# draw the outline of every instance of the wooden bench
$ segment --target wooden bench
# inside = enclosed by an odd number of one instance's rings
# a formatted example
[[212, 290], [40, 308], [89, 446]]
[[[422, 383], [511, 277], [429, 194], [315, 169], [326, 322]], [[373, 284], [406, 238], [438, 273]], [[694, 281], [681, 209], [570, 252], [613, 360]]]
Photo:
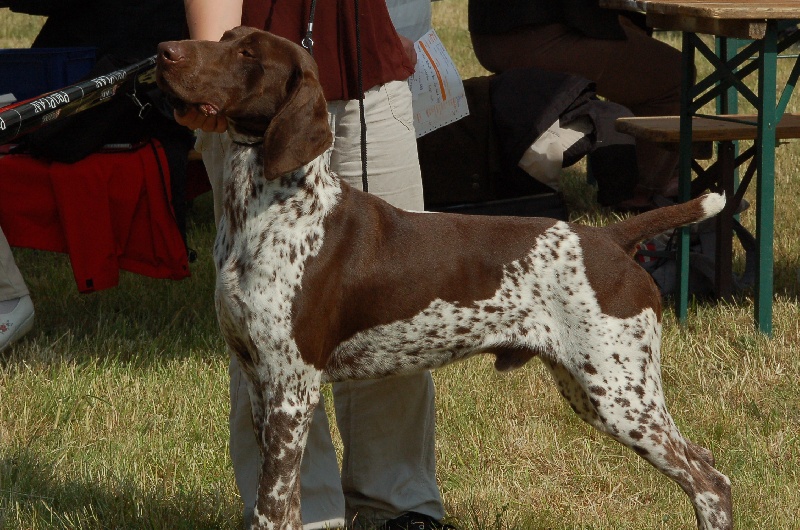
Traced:
[[[718, 118], [694, 117], [692, 121], [692, 133], [693, 143], [702, 142], [748, 140], [755, 140], [757, 131], [756, 123], [757, 115], [722, 115]], [[618, 118], [616, 122], [616, 129], [621, 132], [629, 134], [637, 138], [665, 144], [677, 144], [680, 139], [680, 121], [678, 116], [666, 116], [664, 117], [632, 117]], [[776, 140], [785, 139], [800, 138], [800, 114], [785, 114], [779, 123], [776, 132]]]
[[[756, 150], [754, 146], [737, 155], [735, 142], [741, 140], [755, 140], [757, 135], [757, 115], [721, 115], [714, 118], [706, 117], [692, 117], [692, 168], [696, 176], [691, 183], [691, 197], [697, 196], [708, 190], [724, 192], [728, 200], [725, 208], [718, 218], [715, 269], [715, 292], [719, 298], [731, 297], [733, 288], [732, 273], [732, 246], [734, 215], [738, 211], [744, 194], [756, 170], [754, 162]], [[616, 119], [616, 129], [637, 138], [660, 144], [669, 149], [677, 149], [680, 141], [680, 116], [660, 117], [630, 117]], [[800, 114], [784, 114], [776, 129], [776, 140], [783, 140], [800, 138]], [[705, 168], [698, 163], [698, 159], [713, 158], [711, 144], [718, 141], [717, 158], [711, 165]], [[735, 180], [736, 168], [748, 163], [738, 186]]]

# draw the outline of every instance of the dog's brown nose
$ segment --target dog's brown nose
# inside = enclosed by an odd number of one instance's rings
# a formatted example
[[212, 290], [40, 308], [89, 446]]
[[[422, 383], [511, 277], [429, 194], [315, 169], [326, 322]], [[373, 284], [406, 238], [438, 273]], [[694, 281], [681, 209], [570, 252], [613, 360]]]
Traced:
[[179, 42], [172, 41], [167, 42], [163, 42], [158, 45], [158, 57], [160, 61], [171, 63], [179, 62], [185, 58], [182, 47]]

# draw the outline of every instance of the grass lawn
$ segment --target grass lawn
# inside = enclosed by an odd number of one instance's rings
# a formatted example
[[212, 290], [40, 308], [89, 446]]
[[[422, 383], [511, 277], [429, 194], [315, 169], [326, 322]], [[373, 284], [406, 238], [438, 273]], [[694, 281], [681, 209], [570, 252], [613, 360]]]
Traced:
[[[227, 450], [227, 358], [213, 312], [213, 267], [210, 257], [214, 233], [210, 196], [194, 202], [189, 221], [188, 242], [199, 254], [189, 279], [171, 283], [123, 273], [119, 287], [89, 295], [78, 295], [67, 256], [21, 249], [14, 251], [37, 308], [36, 326], [26, 339], [0, 356], [0, 529], [237, 529], [241, 524], [240, 507]], [[489, 359], [478, 359], [436, 371], [438, 476], [449, 516], [464, 530], [696, 528], [692, 507], [681, 490], [629, 451], [585, 426], [560, 398], [544, 368], [536, 361], [511, 374], [496, 374]], [[683, 433], [715, 452], [718, 468], [733, 480], [735, 527], [742, 529], [800, 529], [800, 407], [799, 306], [800, 232], [800, 147], [793, 141], [777, 150], [776, 190], [774, 337], [762, 337], [752, 326], [753, 302], [749, 292], [728, 303], [693, 304], [687, 324], [679, 327], [669, 306], [666, 310], [662, 354], [664, 386], [669, 407]], [[466, 0], [434, 2], [434, 24], [465, 77], [484, 74], [473, 57], [466, 28]], [[595, 224], [613, 221], [614, 214], [597, 206], [581, 165], [565, 172], [565, 191], [574, 221]], [[3, 47], [28, 46], [42, 20], [0, 11], [0, 41]], [[742, 222], [752, 230], [755, 214], [746, 210]], [[788, 110], [798, 113], [797, 96]], [[677, 44], [674, 34], [661, 37]]]

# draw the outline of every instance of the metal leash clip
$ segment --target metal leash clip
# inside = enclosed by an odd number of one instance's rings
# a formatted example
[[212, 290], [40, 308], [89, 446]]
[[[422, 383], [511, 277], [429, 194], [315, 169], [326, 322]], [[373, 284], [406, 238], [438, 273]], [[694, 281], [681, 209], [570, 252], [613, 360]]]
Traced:
[[136, 88], [134, 84], [132, 92], [126, 94], [134, 103], [139, 109], [138, 117], [141, 119], [144, 119], [144, 117], [149, 111], [153, 104], [149, 103], [142, 104], [138, 98], [136, 92]]

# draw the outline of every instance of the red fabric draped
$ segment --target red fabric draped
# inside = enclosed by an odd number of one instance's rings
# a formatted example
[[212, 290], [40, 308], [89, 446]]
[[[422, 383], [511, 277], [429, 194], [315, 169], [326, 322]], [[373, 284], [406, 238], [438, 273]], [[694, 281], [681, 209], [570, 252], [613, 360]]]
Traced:
[[74, 164], [48, 163], [23, 154], [0, 157], [0, 225], [11, 245], [69, 254], [79, 292], [97, 291], [118, 285], [120, 269], [155, 278], [181, 279], [190, 276], [186, 248], [176, 224], [171, 204], [170, 182], [166, 156], [160, 144], [154, 140], [133, 151], [95, 153]]

